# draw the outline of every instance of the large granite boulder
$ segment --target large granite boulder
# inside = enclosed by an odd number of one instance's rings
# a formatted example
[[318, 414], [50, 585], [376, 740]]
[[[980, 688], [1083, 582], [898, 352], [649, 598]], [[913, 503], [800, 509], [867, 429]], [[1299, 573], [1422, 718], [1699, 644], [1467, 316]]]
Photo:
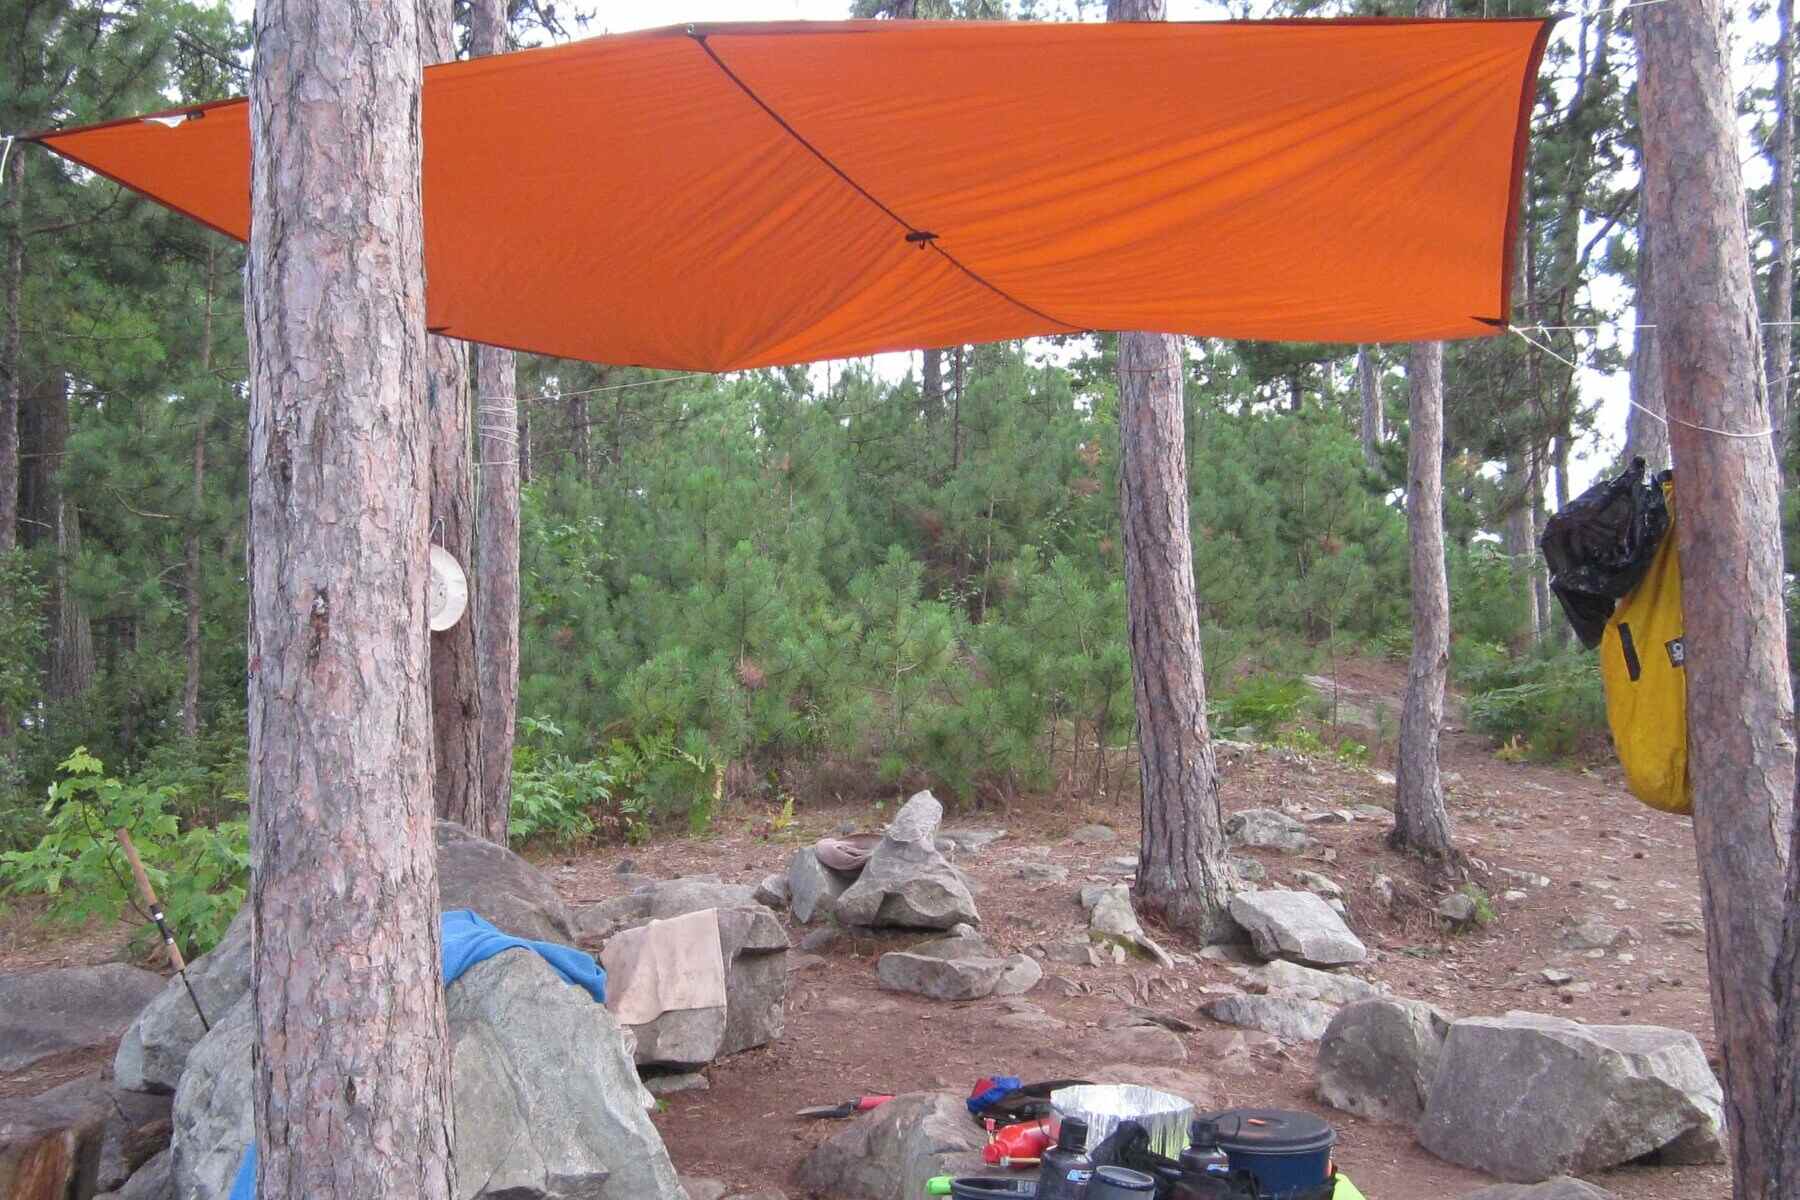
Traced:
[[533, 940], [574, 944], [575, 932], [572, 916], [547, 877], [512, 851], [478, 837], [459, 825], [439, 819], [434, 827], [438, 856], [440, 905], [443, 910], [470, 909], [506, 933]]
[[1250, 808], [1229, 815], [1224, 822], [1224, 831], [1233, 847], [1275, 849], [1296, 854], [1308, 848], [1312, 842], [1301, 822], [1275, 809], [1261, 808]]
[[[636, 1062], [686, 1070], [781, 1038], [785, 1023], [788, 939], [776, 915], [753, 900], [753, 890], [703, 877], [662, 881], [606, 903], [610, 933], [711, 908], [717, 912], [725, 973], [726, 1003], [723, 1007], [665, 1012], [653, 1021], [629, 1027], [637, 1039]], [[591, 928], [591, 918], [583, 914], [583, 926]]]
[[1515, 1182], [1537, 1182], [1561, 1174], [1602, 1170], [1660, 1150], [1665, 1162], [1722, 1162], [1722, 1091], [1697, 1040], [1687, 1032], [1652, 1026], [1590, 1026], [1540, 1014], [1512, 1012], [1501, 1017], [1464, 1019], [1450, 1026], [1417, 1135], [1422, 1145], [1438, 1157]]
[[883, 988], [921, 995], [931, 999], [949, 1001], [966, 1001], [982, 998], [992, 994], [1007, 964], [994, 957], [950, 959], [908, 952], [892, 952], [881, 956], [877, 966], [878, 977]]
[[96, 1194], [95, 1200], [176, 1200], [172, 1171], [172, 1151], [165, 1149], [149, 1160], [119, 1189]]
[[[653, 1105], [633, 1066], [627, 1033], [585, 991], [565, 983], [536, 953], [512, 949], [473, 966], [445, 992], [454, 1066], [452, 1097], [457, 1115], [455, 1150], [460, 1200], [685, 1200], [671, 1164], [646, 1111]], [[250, 1053], [254, 1027], [247, 997], [195, 1047], [175, 1098], [172, 1170], [175, 1194], [183, 1200], [224, 1200], [253, 1130]]]
[[140, 1091], [172, 1093], [180, 1080], [189, 1053], [204, 1033], [200, 1011], [212, 1022], [218, 1022], [249, 992], [251, 963], [251, 910], [247, 905], [239, 910], [215, 949], [189, 963], [186, 972], [192, 995], [179, 978], [167, 981], [127, 1030], [114, 1056], [114, 1079], [122, 1088]]
[[647, 1115], [646, 1096], [613, 1016], [580, 989], [563, 982], [538, 955], [515, 949], [476, 965], [446, 991], [447, 1011], [454, 1054], [453, 1093], [457, 1114], [455, 1147], [460, 1196], [514, 1200], [671, 1200], [684, 1196], [662, 1141]]
[[1280, 992], [1226, 995], [1208, 1001], [1202, 1009], [1209, 1017], [1228, 1025], [1265, 1032], [1289, 1041], [1300, 1042], [1318, 1041], [1326, 1032], [1337, 1011], [1332, 1005], [1317, 1000]]
[[796, 848], [790, 859], [787, 874], [788, 908], [795, 920], [802, 924], [810, 924], [815, 918], [831, 916], [835, 910], [836, 901], [855, 881], [856, 875], [830, 869], [820, 862], [812, 845]]
[[903, 950], [882, 955], [877, 965], [877, 975], [884, 988], [921, 995], [932, 999], [956, 1001], [979, 999], [990, 995], [1011, 996], [1027, 992], [1042, 979], [1042, 968], [1035, 960], [1024, 954], [1002, 955], [971, 929], [957, 934], [920, 943]]
[[937, 1175], [977, 1174], [984, 1167], [979, 1153], [985, 1137], [971, 1120], [962, 1098], [950, 1093], [929, 1092], [905, 1094], [848, 1123], [846, 1127], [815, 1147], [798, 1168], [795, 1181], [811, 1196], [827, 1200], [912, 1200], [923, 1195], [926, 1182]]
[[1281, 993], [1324, 1002], [1335, 1006], [1380, 998], [1384, 995], [1381, 988], [1356, 976], [1336, 971], [1325, 971], [1278, 959], [1260, 965], [1231, 967], [1231, 973], [1243, 982], [1246, 990], [1252, 992]]
[[1423, 1114], [1438, 1067], [1441, 1050], [1451, 1021], [1440, 1009], [1419, 1001], [1382, 998], [1354, 1002], [1338, 1012], [1323, 1035], [1319, 1051], [1317, 1079], [1320, 1099], [1333, 1107], [1374, 1120], [1412, 1125]]
[[251, 998], [248, 993], [193, 1046], [174, 1096], [171, 1170], [176, 1195], [186, 1200], [226, 1200], [243, 1154], [254, 1136], [252, 1051], [255, 1039], [255, 1024]]
[[78, 1078], [37, 1096], [0, 1099], [0, 1196], [29, 1200], [91, 1194], [92, 1190], [117, 1188], [169, 1142], [169, 1098], [122, 1091], [94, 1074]]
[[123, 964], [114, 964], [16, 972], [0, 974], [0, 1072], [12, 1073], [64, 1054], [108, 1049], [164, 987], [163, 976]]
[[[443, 910], [470, 908], [505, 932], [528, 939], [573, 944], [577, 941], [572, 916], [544, 875], [513, 852], [474, 836], [461, 826], [439, 820], [435, 830], [438, 852], [440, 903]], [[120, 1087], [139, 1091], [174, 1092], [189, 1053], [204, 1031], [191, 998], [179, 979], [168, 980], [126, 1031], [114, 1059], [114, 1076]], [[216, 1021], [249, 992], [251, 947], [250, 908], [241, 909], [216, 947], [188, 965], [187, 977], [209, 1021]]]
[[1327, 902], [1311, 892], [1276, 890], [1239, 892], [1231, 898], [1230, 915], [1249, 935], [1256, 952], [1264, 958], [1282, 958], [1321, 968], [1360, 962], [1368, 955], [1365, 947]]
[[981, 922], [970, 890], [965, 880], [934, 846], [935, 831], [942, 815], [942, 805], [928, 792], [919, 792], [904, 805], [874, 849], [856, 882], [838, 896], [833, 910], [840, 923], [857, 926], [948, 929], [960, 923], [976, 925]]

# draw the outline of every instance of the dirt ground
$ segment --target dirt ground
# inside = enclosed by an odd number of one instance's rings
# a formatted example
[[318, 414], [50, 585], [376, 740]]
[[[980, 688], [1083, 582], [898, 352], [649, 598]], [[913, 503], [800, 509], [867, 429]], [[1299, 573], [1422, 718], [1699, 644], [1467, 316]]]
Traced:
[[[1690, 1030], [1715, 1057], [1691, 823], [1643, 808], [1627, 795], [1610, 765], [1586, 769], [1500, 761], [1486, 740], [1455, 730], [1442, 746], [1451, 816], [1499, 915], [1489, 927], [1456, 937], [1440, 931], [1430, 911], [1438, 899], [1415, 864], [1384, 847], [1385, 822], [1319, 825], [1313, 848], [1301, 856], [1251, 850], [1269, 871], [1266, 886], [1288, 886], [1301, 867], [1328, 875], [1344, 887], [1351, 925], [1372, 952], [1359, 973], [1462, 1017], [1533, 1009], [1596, 1023], [1650, 1023]], [[918, 937], [843, 937], [816, 955], [793, 951], [785, 1037], [709, 1067], [709, 1089], [667, 1095], [656, 1121], [680, 1172], [799, 1196], [790, 1175], [811, 1146], [840, 1129], [840, 1123], [796, 1121], [792, 1110], [868, 1093], [968, 1087], [986, 1073], [1052, 1079], [1104, 1065], [1083, 1049], [1127, 1003], [1191, 1021], [1184, 1069], [1215, 1078], [1215, 1102], [1317, 1110], [1340, 1131], [1336, 1160], [1372, 1200], [1437, 1200], [1462, 1196], [1489, 1180], [1425, 1154], [1403, 1128], [1368, 1122], [1321, 1107], [1313, 1100], [1314, 1047], [1261, 1048], [1229, 1065], [1217, 1057], [1230, 1032], [1196, 1013], [1207, 989], [1232, 985], [1228, 963], [1197, 958], [1173, 936], [1163, 943], [1193, 960], [1175, 968], [1046, 965], [1046, 980], [1024, 998], [1047, 1016], [1040, 1029], [995, 1024], [1007, 1000], [948, 1004], [880, 990], [876, 957]], [[950, 828], [1005, 828], [1007, 836], [954, 860], [976, 880], [984, 935], [1005, 953], [1078, 934], [1085, 924], [1074, 894], [1082, 882], [1125, 878], [1107, 861], [1136, 851], [1136, 807], [1078, 811], [1047, 801], [1026, 801], [1004, 811], [951, 814]], [[587, 904], [621, 891], [620, 863], [661, 878], [703, 873], [751, 885], [782, 867], [794, 847], [845, 827], [879, 828], [883, 818], [865, 805], [815, 804], [802, 798], [797, 824], [776, 834], [766, 812], [730, 813], [709, 836], [539, 860], [568, 901]], [[1367, 768], [1267, 748], [1222, 758], [1226, 811], [1287, 801], [1314, 810], [1392, 804], [1380, 761]], [[119, 930], [90, 931], [77, 938], [44, 930], [18, 910], [0, 924], [0, 970], [101, 960], [120, 953]], [[1730, 1195], [1727, 1168], [1636, 1166], [1592, 1177], [1592, 1182], [1635, 1200], [1700, 1200]], [[1381, 662], [1340, 668], [1345, 699], [1398, 709], [1399, 668]], [[1562, 947], [1563, 930], [1590, 915], [1635, 931], [1630, 944], [1594, 956]], [[1067, 866], [1068, 883], [1031, 884], [1015, 877], [1026, 857]], [[1118, 831], [1112, 844], [1080, 845], [1065, 840], [1072, 828], [1097, 819]], [[0, 1094], [22, 1094], [52, 1085], [62, 1072], [40, 1070], [32, 1080], [0, 1080]], [[1403, 894], [1394, 914], [1370, 890], [1377, 874], [1392, 876]], [[1574, 975], [1574, 989], [1552, 988], [1539, 973], [1553, 966]], [[1549, 878], [1547, 887], [1509, 877], [1505, 869]]]

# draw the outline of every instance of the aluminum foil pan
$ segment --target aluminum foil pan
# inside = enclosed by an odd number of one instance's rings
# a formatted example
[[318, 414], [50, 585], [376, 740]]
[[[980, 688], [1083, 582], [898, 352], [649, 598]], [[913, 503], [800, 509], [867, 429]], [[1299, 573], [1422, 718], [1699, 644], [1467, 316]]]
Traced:
[[1145, 1086], [1124, 1084], [1074, 1085], [1057, 1090], [1051, 1096], [1052, 1107], [1060, 1118], [1076, 1117], [1086, 1122], [1089, 1130], [1086, 1150], [1096, 1146], [1127, 1120], [1137, 1121], [1148, 1132], [1152, 1152], [1175, 1159], [1187, 1145], [1190, 1125], [1194, 1115], [1193, 1105], [1178, 1097]]

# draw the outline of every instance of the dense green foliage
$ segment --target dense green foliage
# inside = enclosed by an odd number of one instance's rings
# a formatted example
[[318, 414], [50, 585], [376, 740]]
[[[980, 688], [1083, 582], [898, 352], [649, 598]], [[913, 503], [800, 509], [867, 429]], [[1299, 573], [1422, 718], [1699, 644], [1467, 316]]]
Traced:
[[213, 822], [179, 820], [187, 795], [182, 783], [153, 771], [127, 782], [105, 775], [102, 763], [80, 747], [63, 763], [43, 809], [47, 830], [33, 848], [0, 853], [0, 880], [10, 891], [48, 896], [51, 916], [76, 922], [95, 916], [118, 920], [131, 909], [147, 917], [113, 840], [114, 830], [127, 830], [186, 954], [201, 953], [217, 942], [243, 901], [249, 860], [247, 822], [241, 817]]

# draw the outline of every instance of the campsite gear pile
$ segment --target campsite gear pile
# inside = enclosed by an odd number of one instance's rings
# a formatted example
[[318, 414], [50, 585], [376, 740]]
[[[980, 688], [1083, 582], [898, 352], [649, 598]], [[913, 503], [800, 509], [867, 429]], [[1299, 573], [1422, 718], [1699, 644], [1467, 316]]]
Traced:
[[1037, 1200], [1363, 1200], [1355, 1186], [1337, 1171], [1330, 1155], [1337, 1136], [1329, 1123], [1311, 1114], [1264, 1108], [1239, 1108], [1197, 1118], [1188, 1102], [1148, 1087], [1067, 1081], [1026, 1085], [1012, 1076], [979, 1079], [966, 1103], [970, 1112], [989, 1132], [983, 1158], [990, 1164], [1031, 1171], [1036, 1178], [939, 1177], [928, 1182], [925, 1194], [964, 1200], [1028, 1197]]
[[1686, 770], [1685, 646], [1682, 621], [1680, 571], [1673, 530], [1675, 518], [1671, 472], [1650, 477], [1640, 457], [1619, 477], [1599, 482], [1549, 519], [1541, 545], [1551, 572], [1551, 586], [1582, 644], [1598, 651], [1610, 729], [1631, 792], [1646, 805], [1672, 813], [1692, 812]]

